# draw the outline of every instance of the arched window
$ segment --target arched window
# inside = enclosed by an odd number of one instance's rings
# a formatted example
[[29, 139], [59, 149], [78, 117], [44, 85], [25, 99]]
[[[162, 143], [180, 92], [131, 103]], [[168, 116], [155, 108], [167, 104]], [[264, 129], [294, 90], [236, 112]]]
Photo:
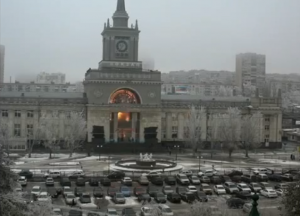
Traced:
[[112, 95], [110, 99], [110, 103], [113, 104], [140, 104], [141, 102], [139, 97], [136, 92], [133, 91], [129, 89], [120, 89], [116, 91], [112, 94]]

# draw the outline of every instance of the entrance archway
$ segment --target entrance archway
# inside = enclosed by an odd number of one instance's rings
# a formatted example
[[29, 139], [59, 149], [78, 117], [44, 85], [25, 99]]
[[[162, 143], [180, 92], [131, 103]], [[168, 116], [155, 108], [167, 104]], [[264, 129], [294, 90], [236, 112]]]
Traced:
[[141, 99], [139, 95], [133, 90], [128, 88], [122, 88], [117, 90], [112, 93], [109, 99], [109, 103], [112, 104], [141, 104]]

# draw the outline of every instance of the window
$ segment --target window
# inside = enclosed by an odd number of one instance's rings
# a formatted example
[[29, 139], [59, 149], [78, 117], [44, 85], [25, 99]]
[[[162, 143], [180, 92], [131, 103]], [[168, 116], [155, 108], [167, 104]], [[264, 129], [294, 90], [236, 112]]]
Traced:
[[166, 129], [163, 129], [162, 132], [163, 137], [165, 140], [166, 136]]
[[70, 111], [66, 111], [65, 114], [66, 118], [71, 118], [71, 112]]
[[21, 136], [21, 125], [19, 124], [15, 124], [14, 127], [14, 136], [19, 137]]
[[266, 124], [265, 129], [265, 130], [269, 130], [270, 129], [268, 124], [267, 126]]
[[20, 116], [21, 118], [21, 111], [19, 110], [15, 110], [15, 117], [19, 118]]
[[265, 135], [265, 138], [268, 139], [269, 139], [269, 136], [271, 135]]
[[27, 113], [27, 117], [29, 118], [33, 118], [34, 115], [34, 111], [33, 110], [29, 110]]
[[27, 135], [28, 137], [32, 137], [33, 135], [33, 124], [28, 124], [27, 127]]
[[265, 120], [266, 122], [270, 122], [270, 118], [265, 118]]
[[2, 117], [8, 117], [8, 110], [2, 110], [1, 113], [2, 113]]
[[177, 119], [177, 115], [176, 114], [172, 114], [172, 121], [176, 121]]

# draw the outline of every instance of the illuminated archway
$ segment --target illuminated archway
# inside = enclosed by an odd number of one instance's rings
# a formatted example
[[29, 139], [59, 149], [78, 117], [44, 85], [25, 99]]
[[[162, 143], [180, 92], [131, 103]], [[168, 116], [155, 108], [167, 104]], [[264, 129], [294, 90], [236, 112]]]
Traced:
[[114, 104], [141, 104], [141, 100], [138, 94], [134, 91], [130, 89], [126, 88], [116, 90], [114, 93], [111, 94], [109, 101], [109, 103]]

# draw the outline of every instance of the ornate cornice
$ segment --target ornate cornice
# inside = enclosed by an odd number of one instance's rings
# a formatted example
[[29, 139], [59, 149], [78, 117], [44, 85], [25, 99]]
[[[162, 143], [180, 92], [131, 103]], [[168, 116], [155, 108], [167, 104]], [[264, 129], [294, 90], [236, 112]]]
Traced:
[[134, 84], [151, 85], [160, 85], [163, 83], [159, 81], [140, 81], [124, 80], [86, 80], [82, 83], [87, 84], [118, 84], [131, 84], [136, 85]]

